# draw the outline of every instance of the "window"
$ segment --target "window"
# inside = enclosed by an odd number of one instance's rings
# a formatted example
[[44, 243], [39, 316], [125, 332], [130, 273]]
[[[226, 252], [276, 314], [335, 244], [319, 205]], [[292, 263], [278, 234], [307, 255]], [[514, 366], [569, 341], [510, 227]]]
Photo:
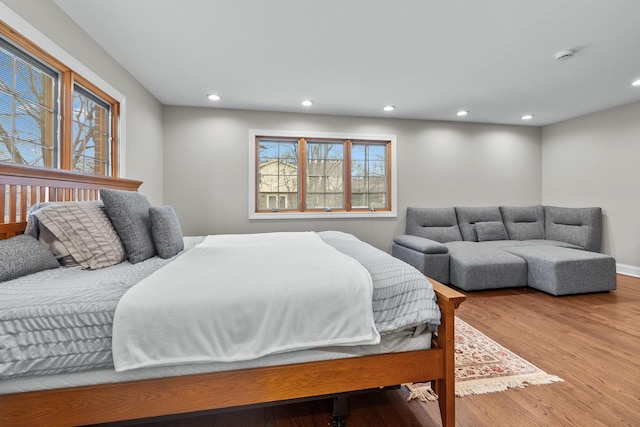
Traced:
[[396, 211], [393, 187], [395, 183], [395, 136], [383, 135], [349, 135], [307, 132], [267, 131], [251, 130], [250, 135], [250, 219], [269, 218], [313, 217], [396, 216]]
[[117, 131], [120, 103], [105, 92], [0, 21], [0, 161], [40, 167], [65, 169], [82, 173], [106, 176], [118, 176], [118, 148]]

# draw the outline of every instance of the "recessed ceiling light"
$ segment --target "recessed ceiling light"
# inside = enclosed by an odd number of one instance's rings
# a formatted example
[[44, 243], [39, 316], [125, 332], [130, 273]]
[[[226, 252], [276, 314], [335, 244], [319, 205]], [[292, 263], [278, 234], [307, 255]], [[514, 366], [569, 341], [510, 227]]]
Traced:
[[522, 120], [529, 120], [533, 118], [534, 116], [531, 114], [526, 114], [521, 117]]
[[576, 51], [571, 49], [557, 52], [555, 55], [555, 59], [559, 61], [564, 61], [570, 59], [575, 55]]
[[632, 82], [632, 86], [640, 86], [640, 79], [636, 80]]
[[389, 112], [395, 110], [395, 106], [391, 105], [388, 105], [384, 107], [383, 110]]
[[216, 94], [210, 94], [207, 96], [209, 100], [214, 101], [219, 101], [221, 98], [221, 96]]
[[465, 116], [469, 113], [468, 112], [467, 110], [461, 110], [457, 112], [457, 115], [460, 116]]
[[301, 102], [301, 103], [303, 106], [308, 107], [312, 105], [313, 105], [313, 101], [311, 100], [304, 100], [302, 101]]

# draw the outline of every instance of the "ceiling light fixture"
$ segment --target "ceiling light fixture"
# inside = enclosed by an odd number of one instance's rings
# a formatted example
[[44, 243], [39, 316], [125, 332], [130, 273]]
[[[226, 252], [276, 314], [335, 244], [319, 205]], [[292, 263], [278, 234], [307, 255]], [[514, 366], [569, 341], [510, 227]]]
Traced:
[[221, 96], [216, 94], [210, 94], [207, 96], [209, 100], [213, 101], [217, 101], [221, 100]]
[[534, 116], [531, 114], [526, 114], [521, 117], [522, 120], [529, 120], [533, 118]]
[[457, 115], [460, 116], [465, 116], [469, 113], [468, 112], [467, 110], [461, 110], [457, 112]]
[[395, 110], [395, 106], [391, 105], [388, 105], [383, 108], [384, 111], [389, 112]]
[[631, 83], [633, 87], [634, 86], [640, 86], [640, 79], [639, 79], [637, 80], [636, 80]]
[[313, 101], [311, 100], [303, 100], [302, 102], [301, 100], [301, 105], [306, 106], [304, 107], [308, 107], [312, 105], [313, 105]]

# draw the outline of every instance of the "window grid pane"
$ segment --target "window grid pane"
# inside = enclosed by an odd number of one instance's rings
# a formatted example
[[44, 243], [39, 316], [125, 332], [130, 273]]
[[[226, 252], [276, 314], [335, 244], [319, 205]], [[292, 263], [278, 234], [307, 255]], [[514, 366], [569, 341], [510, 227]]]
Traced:
[[73, 154], [73, 160], [72, 169], [85, 173], [106, 176], [110, 174], [110, 119], [110, 105], [76, 85], [73, 94], [73, 138], [72, 142]]
[[306, 165], [307, 169], [306, 198], [306, 206], [310, 209], [344, 209], [344, 190], [344, 143], [340, 142], [321, 142], [313, 141], [307, 143], [306, 148], [307, 154]]
[[15, 163], [45, 167], [57, 167], [56, 139], [58, 123], [56, 118], [57, 94], [57, 73], [22, 53], [0, 39], [0, 160]]
[[258, 144], [258, 209], [271, 211], [292, 210], [298, 209], [298, 142], [289, 140], [259, 139]]
[[388, 209], [388, 178], [387, 173], [388, 169], [387, 144], [364, 143], [352, 144], [351, 157], [351, 204], [353, 209]]

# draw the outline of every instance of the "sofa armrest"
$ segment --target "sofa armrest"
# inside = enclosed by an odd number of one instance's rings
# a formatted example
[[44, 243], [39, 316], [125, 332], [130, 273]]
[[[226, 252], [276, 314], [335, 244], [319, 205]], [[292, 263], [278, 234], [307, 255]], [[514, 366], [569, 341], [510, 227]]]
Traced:
[[441, 243], [433, 240], [411, 235], [399, 235], [394, 238], [394, 243], [401, 246], [426, 254], [441, 254], [448, 253], [448, 247]]

